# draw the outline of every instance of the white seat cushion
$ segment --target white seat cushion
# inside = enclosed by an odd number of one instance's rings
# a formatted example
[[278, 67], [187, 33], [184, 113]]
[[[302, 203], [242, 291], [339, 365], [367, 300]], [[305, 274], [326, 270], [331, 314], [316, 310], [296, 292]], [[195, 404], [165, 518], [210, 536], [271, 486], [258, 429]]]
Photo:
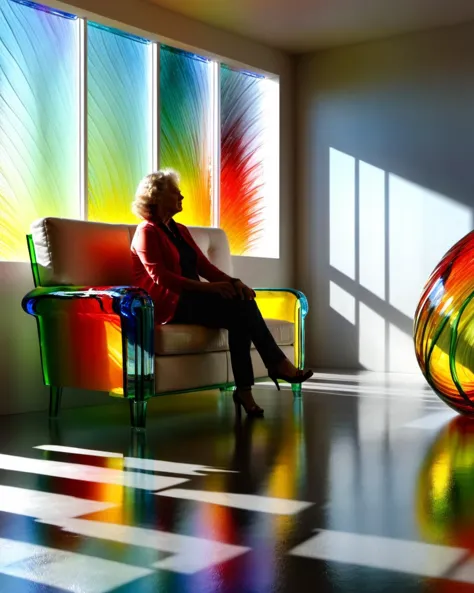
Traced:
[[[156, 325], [155, 332], [155, 353], [160, 356], [225, 351], [229, 349], [227, 329], [213, 329], [197, 325], [174, 324]], [[280, 346], [291, 346], [294, 342], [294, 324], [290, 322], [272, 319], [266, 319], [266, 323], [276, 342]]]

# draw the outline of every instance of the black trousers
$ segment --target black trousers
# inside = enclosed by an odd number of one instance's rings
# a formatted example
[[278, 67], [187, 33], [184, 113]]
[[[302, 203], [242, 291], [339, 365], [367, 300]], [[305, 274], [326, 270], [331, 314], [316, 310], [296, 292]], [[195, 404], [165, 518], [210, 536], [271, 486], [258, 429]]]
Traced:
[[217, 294], [207, 294], [182, 292], [176, 311], [171, 323], [178, 323], [200, 325], [212, 328], [223, 328], [228, 330], [231, 361], [236, 387], [241, 388], [248, 388], [254, 384], [254, 376], [250, 352], [252, 341], [259, 353], [267, 369], [272, 369], [284, 359], [285, 355], [276, 343], [265, 322], [255, 301], [236, 298], [226, 299]]

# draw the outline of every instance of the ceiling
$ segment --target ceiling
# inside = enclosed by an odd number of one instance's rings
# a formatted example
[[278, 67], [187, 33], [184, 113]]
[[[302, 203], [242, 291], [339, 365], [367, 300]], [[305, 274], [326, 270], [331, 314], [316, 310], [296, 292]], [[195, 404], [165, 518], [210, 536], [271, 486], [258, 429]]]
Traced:
[[293, 53], [300, 53], [328, 47], [353, 43], [414, 31], [461, 23], [474, 19], [474, 0], [147, 0], [170, 10], [203, 22]]

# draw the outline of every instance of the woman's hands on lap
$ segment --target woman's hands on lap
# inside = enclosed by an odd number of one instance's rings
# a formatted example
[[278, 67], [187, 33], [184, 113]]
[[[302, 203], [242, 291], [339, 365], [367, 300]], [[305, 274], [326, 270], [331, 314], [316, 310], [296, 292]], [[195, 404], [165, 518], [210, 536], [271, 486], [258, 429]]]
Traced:
[[218, 294], [226, 299], [231, 299], [236, 297], [237, 293], [232, 283], [223, 281], [225, 282], [202, 282], [202, 292], [209, 293]]
[[211, 293], [218, 294], [224, 298], [229, 299], [238, 297], [243, 300], [253, 300], [256, 296], [253, 290], [240, 281], [233, 283], [224, 281], [222, 282], [206, 282], [202, 284], [202, 291], [206, 293]]
[[243, 282], [239, 280], [233, 283], [238, 296], [243, 300], [255, 300], [256, 294], [254, 290], [243, 283]]

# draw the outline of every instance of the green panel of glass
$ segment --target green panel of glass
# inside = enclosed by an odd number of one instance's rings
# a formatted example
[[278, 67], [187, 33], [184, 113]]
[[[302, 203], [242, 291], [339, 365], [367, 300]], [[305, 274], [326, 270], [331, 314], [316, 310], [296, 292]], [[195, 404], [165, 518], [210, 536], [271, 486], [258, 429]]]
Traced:
[[151, 68], [152, 46], [147, 41], [125, 35], [121, 32], [108, 29], [93, 23], [88, 23], [88, 104], [87, 108], [88, 136], [88, 220], [115, 223], [132, 223], [137, 221], [131, 211], [131, 205], [139, 180], [152, 169], [153, 120], [152, 111], [152, 72]]
[[35, 5], [24, 5], [8, 0], [0, 0], [0, 260], [15, 261], [28, 261], [28, 252], [25, 237], [31, 224], [35, 219], [47, 216], [55, 216], [75, 218], [79, 217], [79, 116], [79, 21], [73, 17]]
[[161, 124], [160, 135], [160, 168], [174, 168], [181, 176], [181, 189], [184, 196], [183, 212], [176, 216], [177, 221], [188, 225], [211, 226], [211, 201], [212, 129], [211, 93], [212, 85], [212, 64], [204, 58], [162, 46], [160, 50], [160, 120]]

